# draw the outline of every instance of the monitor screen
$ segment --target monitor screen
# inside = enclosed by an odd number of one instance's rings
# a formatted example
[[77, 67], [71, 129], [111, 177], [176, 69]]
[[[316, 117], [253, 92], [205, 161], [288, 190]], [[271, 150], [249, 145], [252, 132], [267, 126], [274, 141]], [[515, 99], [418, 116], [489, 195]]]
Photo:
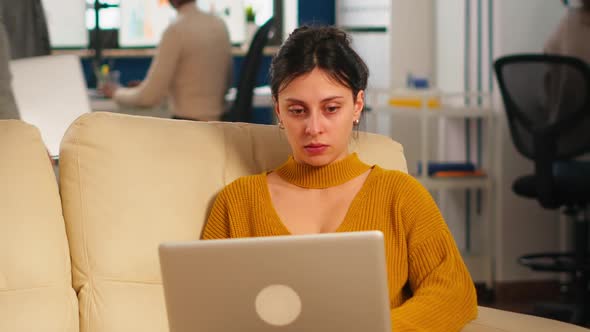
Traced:
[[125, 0], [120, 3], [120, 14], [119, 47], [152, 47], [158, 44], [162, 34], [166, 28], [174, 18], [176, 14], [175, 10], [170, 6], [167, 0]]
[[[174, 19], [176, 15], [176, 11], [171, 7], [167, 0], [126, 0], [120, 2], [120, 15], [119, 46], [123, 48], [128, 47], [152, 47], [157, 46], [163, 33], [166, 28]], [[197, 5], [201, 10], [217, 15], [223, 19], [227, 26], [229, 31], [232, 44], [239, 44], [243, 42], [245, 38], [246, 29], [245, 24], [245, 8], [243, 0], [198, 0]]]

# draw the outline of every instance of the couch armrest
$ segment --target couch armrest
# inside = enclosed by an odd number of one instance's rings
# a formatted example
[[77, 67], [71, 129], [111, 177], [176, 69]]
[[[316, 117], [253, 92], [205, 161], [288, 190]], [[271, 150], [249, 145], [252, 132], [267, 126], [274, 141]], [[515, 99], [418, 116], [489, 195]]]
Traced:
[[541, 332], [552, 332], [556, 331], [565, 332], [574, 332], [589, 331], [588, 329], [574, 325], [548, 319], [505, 311], [479, 306], [479, 313], [477, 318], [465, 326], [462, 332]]

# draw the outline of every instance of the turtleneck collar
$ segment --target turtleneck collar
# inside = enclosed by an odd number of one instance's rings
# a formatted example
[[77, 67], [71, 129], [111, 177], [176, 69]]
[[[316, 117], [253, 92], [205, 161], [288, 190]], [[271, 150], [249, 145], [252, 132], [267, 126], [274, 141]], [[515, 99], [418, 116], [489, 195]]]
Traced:
[[296, 162], [292, 156], [281, 166], [274, 171], [285, 181], [300, 187], [312, 189], [321, 189], [341, 185], [359, 176], [372, 167], [363, 163], [358, 157], [355, 152], [343, 159], [324, 166], [318, 167]]

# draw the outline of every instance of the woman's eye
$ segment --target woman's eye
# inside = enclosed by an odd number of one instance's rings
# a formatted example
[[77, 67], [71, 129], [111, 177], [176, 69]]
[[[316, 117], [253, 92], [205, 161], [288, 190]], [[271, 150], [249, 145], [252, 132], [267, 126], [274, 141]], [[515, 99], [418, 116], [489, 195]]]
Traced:
[[339, 106], [331, 105], [329, 106], [327, 106], [326, 109], [328, 113], [333, 113], [339, 110], [340, 107]]
[[291, 108], [290, 107], [289, 112], [295, 115], [299, 115], [304, 113], [304, 109], [302, 108]]

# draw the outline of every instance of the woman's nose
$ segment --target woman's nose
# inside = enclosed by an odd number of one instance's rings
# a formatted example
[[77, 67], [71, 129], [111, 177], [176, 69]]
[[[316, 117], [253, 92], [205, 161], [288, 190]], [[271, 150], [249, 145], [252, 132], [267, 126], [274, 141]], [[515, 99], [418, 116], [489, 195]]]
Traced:
[[315, 136], [322, 133], [323, 131], [323, 127], [321, 115], [319, 112], [312, 112], [308, 119], [307, 123], [306, 124], [306, 133], [309, 135]]

